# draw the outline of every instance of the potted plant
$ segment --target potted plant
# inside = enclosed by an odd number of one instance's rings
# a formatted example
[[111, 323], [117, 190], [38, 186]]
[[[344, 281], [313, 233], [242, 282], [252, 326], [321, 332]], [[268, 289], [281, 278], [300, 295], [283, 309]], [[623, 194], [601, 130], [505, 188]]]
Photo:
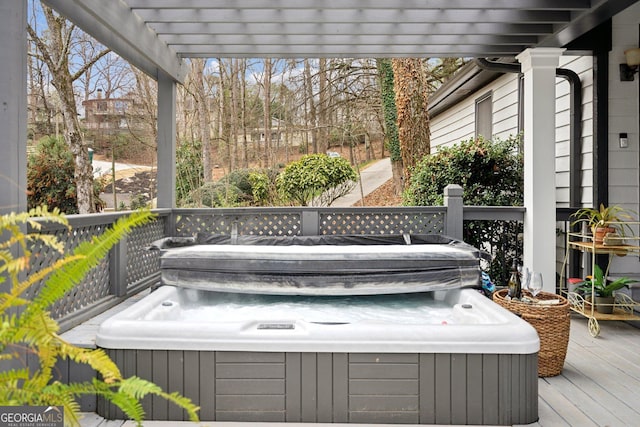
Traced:
[[607, 233], [618, 233], [623, 237], [625, 228], [633, 234], [633, 230], [628, 224], [624, 224], [624, 221], [632, 220], [635, 218], [631, 211], [624, 208], [618, 205], [613, 205], [605, 207], [604, 204], [600, 204], [599, 208], [582, 208], [571, 215], [575, 220], [572, 225], [585, 221], [592, 232], [595, 244], [602, 244]]
[[628, 286], [630, 284], [638, 281], [627, 277], [618, 278], [612, 281], [606, 280], [603, 270], [596, 264], [594, 267], [593, 275], [588, 278], [577, 288], [587, 294], [595, 293], [592, 297], [594, 301], [596, 310], [601, 313], [608, 314], [612, 314], [615, 299], [614, 292]]

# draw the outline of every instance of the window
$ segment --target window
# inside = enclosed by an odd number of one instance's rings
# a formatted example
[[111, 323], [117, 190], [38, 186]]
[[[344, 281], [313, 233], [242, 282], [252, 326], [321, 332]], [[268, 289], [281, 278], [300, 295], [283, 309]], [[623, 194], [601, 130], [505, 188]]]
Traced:
[[490, 92], [476, 99], [475, 112], [475, 131], [476, 137], [482, 136], [487, 139], [492, 139], [492, 93]]

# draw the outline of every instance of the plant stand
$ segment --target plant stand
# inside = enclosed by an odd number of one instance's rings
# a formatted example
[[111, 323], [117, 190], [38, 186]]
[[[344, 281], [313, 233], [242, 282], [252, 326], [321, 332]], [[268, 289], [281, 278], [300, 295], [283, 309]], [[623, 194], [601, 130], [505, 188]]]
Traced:
[[[595, 302], [588, 301], [581, 295], [575, 292], [569, 292], [564, 286], [564, 273], [569, 250], [577, 250], [591, 255], [591, 266], [596, 264], [596, 255], [601, 254], [609, 255], [609, 261], [613, 255], [623, 256], [629, 253], [640, 253], [639, 238], [635, 236], [631, 237], [618, 237], [619, 244], [611, 245], [606, 245], [602, 243], [596, 243], [594, 236], [580, 232], [567, 232], [567, 238], [565, 262], [560, 274], [561, 294], [566, 295], [570, 305], [571, 310], [588, 318], [588, 330], [592, 337], [597, 337], [600, 332], [599, 321], [618, 320], [626, 321], [635, 320], [640, 320], [640, 315], [636, 314], [635, 309], [640, 308], [640, 304], [624, 293], [616, 292], [611, 314], [603, 313], [596, 311]], [[638, 222], [627, 222], [626, 225], [638, 225]], [[591, 295], [595, 294], [593, 287]]]

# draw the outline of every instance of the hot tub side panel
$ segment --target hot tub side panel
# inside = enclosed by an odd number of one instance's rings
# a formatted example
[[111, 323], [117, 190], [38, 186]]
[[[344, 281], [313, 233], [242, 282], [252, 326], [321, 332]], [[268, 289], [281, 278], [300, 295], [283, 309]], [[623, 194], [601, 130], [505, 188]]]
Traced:
[[[458, 424], [500, 425], [529, 424], [538, 420], [538, 399], [537, 354], [403, 354], [232, 352], [160, 350], [113, 350], [106, 350], [126, 376], [135, 375], [154, 381], [166, 391], [182, 393], [201, 406], [200, 416], [203, 421], [242, 421], [368, 423]], [[148, 420], [184, 420], [187, 415], [162, 399], [145, 399], [144, 406]], [[114, 406], [100, 402], [97, 413], [109, 419], [117, 419], [123, 416]]]

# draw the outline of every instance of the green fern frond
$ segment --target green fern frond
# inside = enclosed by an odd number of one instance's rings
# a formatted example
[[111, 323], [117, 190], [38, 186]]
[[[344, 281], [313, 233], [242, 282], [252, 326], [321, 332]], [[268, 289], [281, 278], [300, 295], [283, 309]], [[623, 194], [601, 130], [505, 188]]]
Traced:
[[101, 375], [105, 383], [109, 384], [122, 379], [121, 373], [118, 367], [102, 349], [82, 349], [60, 340], [60, 356], [74, 361], [78, 363], [89, 365]]
[[30, 374], [29, 369], [27, 368], [22, 368], [20, 369], [13, 369], [2, 371], [0, 371], [0, 390], [4, 389], [5, 385], [17, 385], [19, 381], [28, 379]]
[[[42, 388], [42, 401], [37, 403], [41, 405], [46, 405], [63, 406], [64, 414], [65, 424], [79, 426], [80, 422], [78, 415], [80, 407], [76, 399], [77, 393], [76, 394], [77, 383], [67, 385], [59, 382], [55, 382]], [[91, 390], [90, 388], [86, 388], [87, 390]]]
[[3, 294], [4, 298], [0, 299], [0, 313], [4, 312], [8, 307], [21, 305], [26, 302], [31, 304], [31, 301], [22, 300], [18, 297], [32, 286], [44, 279], [52, 273], [66, 265], [80, 260], [83, 257], [80, 255], [69, 255], [62, 259], [56, 261], [52, 264], [30, 274], [25, 281], [14, 283], [10, 294]]
[[148, 394], [157, 394], [162, 392], [162, 389], [160, 387], [153, 383], [138, 377], [132, 376], [121, 382], [119, 390], [128, 395], [135, 397], [136, 399], [140, 399], [144, 398]]
[[[144, 412], [139, 399], [150, 394], [162, 397], [186, 410], [192, 420], [197, 420], [198, 408], [190, 400], [175, 393], [168, 394], [151, 382], [135, 377], [123, 379], [119, 368], [102, 349], [82, 349], [66, 342], [58, 335], [59, 325], [46, 310], [82, 280], [89, 271], [101, 262], [111, 248], [134, 227], [148, 223], [153, 216], [149, 211], [139, 211], [126, 218], [122, 218], [100, 236], [79, 244], [71, 253], [45, 267], [29, 272], [24, 279], [18, 280], [29, 267], [30, 255], [29, 249], [36, 242], [60, 252], [64, 247], [54, 234], [41, 235], [37, 233], [24, 234], [22, 224], [27, 223], [36, 230], [41, 230], [41, 223], [32, 219], [33, 214], [68, 227], [67, 220], [44, 208], [35, 208], [28, 213], [0, 216], [0, 232], [13, 236], [0, 243], [0, 281], [9, 278], [11, 287], [8, 292], [0, 293], [0, 361], [14, 363], [24, 363], [24, 355], [39, 362], [38, 366], [31, 363], [28, 368], [0, 371], [0, 405], [59, 405], [64, 407], [66, 422], [79, 425], [77, 397], [86, 394], [99, 395], [116, 405], [141, 426]], [[64, 384], [52, 381], [56, 362], [61, 358], [90, 366], [100, 374], [101, 378], [94, 378], [93, 382]], [[41, 282], [45, 282], [31, 302], [22, 295]], [[23, 256], [14, 258], [15, 246], [21, 250]], [[23, 310], [8, 310], [22, 305]]]
[[197, 406], [190, 399], [175, 392], [168, 394], [166, 392], [162, 392], [157, 395], [179, 406], [184, 409], [187, 413], [191, 421], [198, 421], [199, 419], [197, 412], [201, 409]]
[[127, 417], [135, 421], [139, 427], [145, 416], [145, 412], [141, 403], [133, 396], [120, 392], [112, 392], [105, 394], [105, 397], [109, 399], [109, 401], [117, 406], [125, 413]]

